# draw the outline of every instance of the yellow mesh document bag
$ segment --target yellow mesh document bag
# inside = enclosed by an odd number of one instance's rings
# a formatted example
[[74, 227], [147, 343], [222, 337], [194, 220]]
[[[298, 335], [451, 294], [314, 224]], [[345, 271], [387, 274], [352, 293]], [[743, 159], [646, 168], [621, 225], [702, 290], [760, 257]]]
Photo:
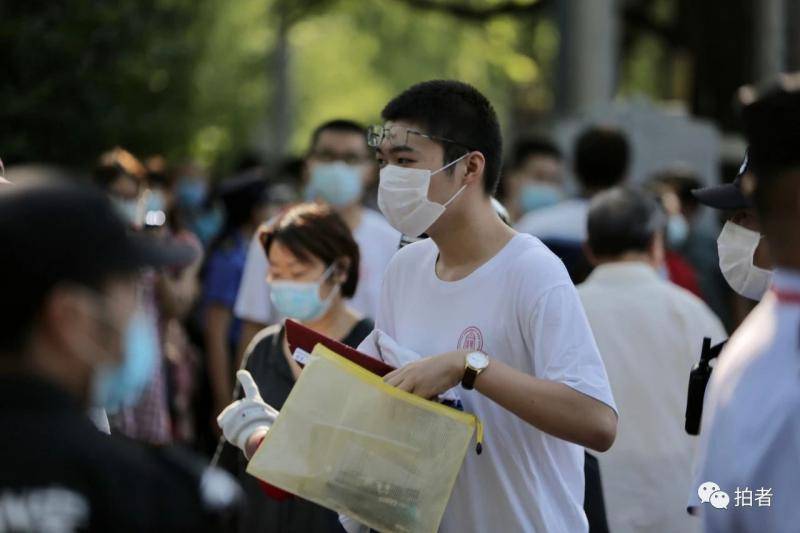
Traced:
[[481, 427], [476, 417], [388, 386], [378, 377], [322, 346], [317, 345], [308, 364], [304, 369], [265, 439], [247, 467], [248, 473], [287, 491], [331, 509], [348, 515], [381, 532], [436, 532], [476, 426], [480, 442]]

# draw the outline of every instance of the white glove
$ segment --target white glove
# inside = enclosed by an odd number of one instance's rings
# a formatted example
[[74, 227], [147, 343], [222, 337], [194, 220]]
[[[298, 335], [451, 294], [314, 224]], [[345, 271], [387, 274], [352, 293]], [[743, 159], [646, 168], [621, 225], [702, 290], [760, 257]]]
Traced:
[[218, 415], [217, 422], [228, 442], [245, 452], [245, 446], [250, 436], [258, 430], [268, 430], [274, 422], [279, 413], [276, 409], [264, 402], [260, 395], [258, 388], [251, 375], [247, 370], [238, 370], [236, 376], [244, 391], [245, 397], [230, 404]]
[[339, 514], [339, 521], [340, 523], [347, 533], [369, 533], [370, 528], [354, 519], [344, 514]]

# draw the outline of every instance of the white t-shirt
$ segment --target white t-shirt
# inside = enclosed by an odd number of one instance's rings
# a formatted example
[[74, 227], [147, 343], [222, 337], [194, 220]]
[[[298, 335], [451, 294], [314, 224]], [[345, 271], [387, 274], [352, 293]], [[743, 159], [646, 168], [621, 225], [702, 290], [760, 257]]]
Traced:
[[[797, 531], [800, 520], [800, 507], [796, 502], [800, 489], [800, 302], [780, 301], [773, 292], [769, 292], [727, 343], [712, 374], [704, 410], [700, 438], [700, 473], [693, 491], [696, 496], [700, 483], [713, 482], [728, 496], [728, 509], [717, 509], [709, 502], [701, 505], [706, 531], [715, 533], [732, 531], [771, 532]], [[775, 270], [772, 286], [779, 292], [794, 294], [794, 298], [800, 298], [800, 272]]]
[[661, 279], [655, 269], [642, 262], [621, 262], [598, 266], [578, 290], [605, 365], [620, 415], [615, 443], [609, 451], [598, 455], [609, 530], [618, 533], [657, 531], [661, 533], [688, 533], [699, 530], [702, 522], [686, 513], [686, 494], [693, 482], [692, 472], [695, 438], [685, 433], [682, 421], [685, 415], [687, 382], [690, 370], [699, 359], [704, 337], [710, 337], [714, 345], [727, 337], [720, 321], [701, 300], [682, 288]]
[[[563, 265], [541, 242], [530, 235], [516, 235], [500, 252], [465, 278], [454, 282], [442, 282], [434, 272], [439, 250], [431, 239], [406, 246], [394, 256], [385, 275], [376, 327], [387, 333], [400, 344], [426, 357], [463, 348], [479, 350], [523, 372], [542, 378], [560, 382], [607, 404], [614, 405], [606, 374], [578, 296]], [[584, 449], [536, 429], [480, 393], [460, 389], [465, 411], [478, 415], [485, 428], [483, 453], [479, 455], [470, 447], [439, 530], [445, 533], [485, 532], [580, 532], [589, 529], [583, 509], [584, 487], [583, 465]]]
[[516, 230], [522, 233], [528, 233], [544, 240], [549, 239], [561, 239], [582, 242], [586, 240], [587, 234], [587, 221], [589, 200], [577, 198], [564, 201], [555, 205], [528, 213], [521, 218], [515, 226]]
[[[380, 214], [364, 207], [360, 223], [352, 235], [359, 246], [360, 258], [359, 281], [355, 295], [349, 302], [350, 306], [367, 317], [373, 318], [376, 316], [383, 272], [397, 249], [400, 241], [400, 233], [393, 229]], [[269, 295], [269, 286], [266, 280], [269, 266], [257, 233], [252, 240], [248, 252], [234, 311], [238, 318], [264, 324], [277, 323], [281, 318], [273, 308]]]

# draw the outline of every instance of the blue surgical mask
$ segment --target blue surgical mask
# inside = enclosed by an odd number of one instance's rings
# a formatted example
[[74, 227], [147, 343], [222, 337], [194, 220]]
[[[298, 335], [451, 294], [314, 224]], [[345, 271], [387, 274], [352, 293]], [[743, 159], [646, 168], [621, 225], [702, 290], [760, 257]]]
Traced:
[[137, 199], [124, 199], [117, 197], [112, 197], [112, 203], [118, 213], [128, 225], [136, 225], [139, 221], [139, 203]]
[[153, 318], [140, 309], [131, 318], [124, 336], [123, 359], [118, 363], [104, 363], [95, 369], [92, 392], [94, 405], [101, 407], [112, 413], [124, 407], [135, 403], [152, 379], [159, 356], [159, 345], [157, 329]]
[[314, 320], [324, 315], [330, 307], [334, 297], [339, 289], [338, 284], [333, 288], [327, 298], [323, 301], [320, 296], [320, 287], [334, 269], [332, 264], [323, 274], [319, 280], [314, 282], [277, 281], [270, 282], [270, 297], [272, 302], [281, 315], [303, 322]]
[[203, 211], [197, 214], [189, 223], [190, 228], [201, 241], [205, 245], [209, 244], [220, 232], [224, 222], [224, 218], [221, 212], [215, 208]]
[[519, 201], [521, 210], [526, 213], [539, 209], [557, 204], [562, 200], [562, 194], [559, 188], [552, 185], [544, 184], [531, 184], [523, 185], [520, 192], [520, 197]]
[[165, 196], [163, 191], [159, 189], [150, 189], [146, 204], [147, 211], [166, 211], [166, 201]]
[[670, 215], [667, 222], [666, 231], [667, 241], [670, 247], [680, 247], [687, 240], [690, 230], [689, 224], [683, 215], [678, 214], [676, 215]]
[[324, 164], [317, 164], [312, 167], [310, 179], [306, 194], [308, 200], [321, 199], [335, 207], [341, 207], [357, 202], [362, 192], [362, 173], [359, 167], [346, 164], [342, 162]]
[[186, 180], [179, 183], [176, 193], [177, 202], [180, 207], [189, 210], [199, 210], [202, 206], [205, 200], [207, 192], [206, 186], [202, 181]]

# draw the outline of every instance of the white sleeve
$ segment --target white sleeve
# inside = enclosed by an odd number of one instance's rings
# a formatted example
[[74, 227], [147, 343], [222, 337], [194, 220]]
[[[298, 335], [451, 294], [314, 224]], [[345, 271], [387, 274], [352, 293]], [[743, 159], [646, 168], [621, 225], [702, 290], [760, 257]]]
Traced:
[[370, 356], [377, 359], [380, 359], [380, 356], [377, 343], [378, 335], [378, 330], [374, 329], [367, 337], [365, 337], [356, 349], [360, 352]]
[[533, 366], [536, 377], [561, 383], [602, 402], [617, 410], [613, 398], [607, 374], [589, 324], [575, 287], [570, 284], [561, 284], [550, 289], [538, 298], [529, 314], [528, 341], [533, 348]]
[[378, 300], [378, 311], [375, 320], [375, 325], [374, 329], [382, 331], [395, 339], [395, 330], [393, 306], [400, 304], [393, 296], [393, 287], [397, 283], [394, 264], [391, 260], [389, 264], [386, 268], [382, 278], [380, 294]]
[[273, 312], [269, 297], [269, 286], [266, 281], [268, 266], [267, 260], [257, 234], [256, 233], [251, 241], [246, 258], [245, 266], [235, 304], [234, 311], [237, 318], [263, 324], [270, 324], [273, 317]]
[[381, 284], [381, 289], [378, 301], [378, 311], [376, 315], [374, 329], [358, 346], [357, 350], [362, 352], [375, 358], [381, 359], [380, 352], [378, 345], [378, 331], [380, 330], [391, 336], [394, 336], [394, 331], [391, 290], [392, 280], [392, 273], [391, 262], [385, 272]]

